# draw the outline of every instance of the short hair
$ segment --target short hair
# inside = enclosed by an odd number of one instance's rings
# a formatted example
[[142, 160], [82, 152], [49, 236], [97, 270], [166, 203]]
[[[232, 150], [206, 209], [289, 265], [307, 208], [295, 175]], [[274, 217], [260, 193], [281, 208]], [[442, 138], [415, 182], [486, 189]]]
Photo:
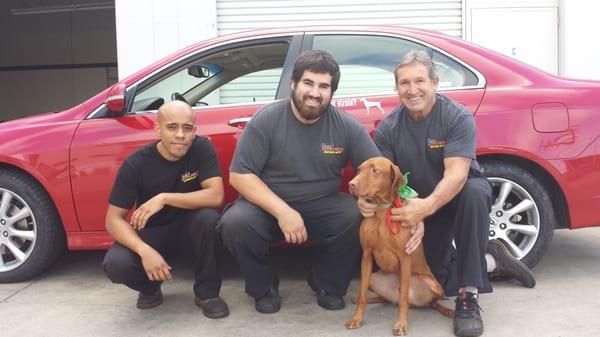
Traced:
[[395, 81], [396, 85], [398, 81], [398, 73], [399, 69], [405, 66], [417, 64], [421, 64], [427, 68], [429, 78], [434, 81], [440, 79], [435, 71], [435, 65], [432, 60], [426, 52], [421, 50], [412, 50], [405, 55], [399, 62], [396, 66], [394, 71]]
[[157, 122], [163, 118], [164, 118], [164, 114], [167, 110], [174, 109], [182, 109], [187, 111], [191, 111], [193, 120], [195, 123], [196, 119], [196, 115], [195, 112], [191, 106], [186, 102], [185, 102], [178, 100], [175, 100], [168, 102], [160, 106], [157, 112]]
[[333, 94], [336, 91], [339, 83], [340, 75], [339, 65], [335, 60], [332, 55], [322, 50], [310, 50], [302, 53], [295, 62], [293, 67], [292, 78], [291, 76], [293, 82], [298, 83], [306, 70], [316, 73], [329, 73], [332, 77], [332, 81], [331, 85]]

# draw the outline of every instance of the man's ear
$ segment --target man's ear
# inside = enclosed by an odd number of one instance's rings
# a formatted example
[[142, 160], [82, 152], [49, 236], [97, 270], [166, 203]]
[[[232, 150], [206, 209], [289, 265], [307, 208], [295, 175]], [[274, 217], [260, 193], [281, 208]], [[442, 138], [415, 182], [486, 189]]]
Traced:
[[391, 198], [394, 199], [397, 193], [398, 187], [402, 184], [404, 179], [400, 170], [398, 166], [393, 164], [389, 164], [391, 165], [391, 169], [390, 170], [392, 174], [392, 175]]
[[160, 138], [160, 127], [158, 122], [155, 122], [154, 125], [154, 132], [157, 137]]

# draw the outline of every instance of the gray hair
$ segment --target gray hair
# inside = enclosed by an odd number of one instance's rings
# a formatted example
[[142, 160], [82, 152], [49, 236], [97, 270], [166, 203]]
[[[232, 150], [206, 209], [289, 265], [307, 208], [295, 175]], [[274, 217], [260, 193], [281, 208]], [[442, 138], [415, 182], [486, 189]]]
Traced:
[[428, 75], [431, 80], [434, 81], [438, 80], [439, 78], [435, 71], [435, 66], [432, 60], [426, 52], [421, 50], [414, 50], [407, 53], [398, 63], [395, 68], [394, 74], [396, 84], [398, 81], [398, 73], [399, 69], [405, 66], [417, 64], [420, 64], [426, 67], [428, 71]]

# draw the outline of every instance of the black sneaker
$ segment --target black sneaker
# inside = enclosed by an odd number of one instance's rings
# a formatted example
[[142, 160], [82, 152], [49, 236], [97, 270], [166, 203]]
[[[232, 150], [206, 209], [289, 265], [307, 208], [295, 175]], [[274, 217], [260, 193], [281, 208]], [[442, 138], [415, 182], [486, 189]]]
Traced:
[[139, 309], [148, 309], [153, 308], [159, 305], [163, 302], [163, 298], [162, 293], [160, 288], [153, 294], [144, 294], [140, 291], [137, 300], [136, 307]]
[[456, 298], [454, 321], [454, 335], [461, 337], [477, 337], [482, 335], [484, 329], [479, 310], [481, 309], [478, 304], [478, 295], [470, 292], [461, 292]]
[[206, 317], [214, 319], [221, 318], [225, 317], [229, 315], [229, 310], [227, 304], [220, 297], [216, 297], [204, 300], [200, 300], [196, 295], [195, 297], [195, 304], [202, 309], [203, 313]]
[[504, 280], [514, 278], [526, 287], [532, 288], [536, 285], [536, 281], [532, 272], [524, 263], [512, 256], [506, 247], [502, 243], [497, 240], [488, 241], [487, 252], [493, 256], [496, 262], [496, 269], [489, 274], [490, 280]]
[[345, 302], [342, 296], [329, 294], [322, 288], [320, 286], [315, 274], [312, 270], [307, 277], [307, 282], [311, 289], [316, 293], [317, 297], [317, 301], [318, 305], [328, 310], [339, 310], [345, 308]]
[[259, 312], [268, 314], [275, 313], [279, 311], [281, 307], [281, 298], [275, 286], [271, 286], [265, 295], [261, 297], [255, 299], [255, 309]]

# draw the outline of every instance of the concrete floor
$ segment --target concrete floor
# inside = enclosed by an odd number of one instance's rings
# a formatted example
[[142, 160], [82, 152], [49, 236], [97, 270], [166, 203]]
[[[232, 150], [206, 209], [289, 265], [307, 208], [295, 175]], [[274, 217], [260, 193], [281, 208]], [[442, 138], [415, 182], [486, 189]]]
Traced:
[[[136, 293], [123, 286], [114, 285], [106, 279], [99, 267], [104, 252], [69, 252], [51, 270], [32, 281], [13, 284], [0, 284], [0, 336], [192, 336], [303, 336], [390, 336], [397, 310], [396, 306], [389, 304], [374, 304], [367, 307], [363, 328], [356, 330], [346, 330], [343, 323], [352, 316], [354, 305], [348, 300], [357, 294], [358, 278], [352, 281], [346, 300], [348, 304], [344, 310], [332, 312], [319, 307], [312, 292], [303, 280], [314, 252], [304, 249], [278, 249], [275, 262], [281, 272], [280, 292], [283, 298], [282, 309], [279, 313], [271, 315], [258, 314], [254, 309], [254, 301], [243, 292], [243, 284], [234, 261], [228, 257], [224, 258], [223, 267], [224, 280], [221, 295], [229, 305], [231, 313], [228, 318], [217, 320], [206, 319], [193, 303], [191, 288], [193, 279], [189, 262], [177, 261], [174, 265], [174, 280], [163, 285], [164, 303], [155, 309], [142, 311], [135, 308]], [[485, 326], [484, 336], [586, 337], [598, 336], [600, 329], [600, 228], [571, 231], [557, 231], [550, 249], [544, 259], [535, 269], [538, 285], [533, 289], [528, 289], [511, 282], [496, 282], [494, 294], [482, 295], [480, 303]], [[452, 336], [452, 321], [429, 309], [411, 309], [410, 314], [409, 336]], [[449, 300], [444, 304], [453, 307], [453, 301]]]

